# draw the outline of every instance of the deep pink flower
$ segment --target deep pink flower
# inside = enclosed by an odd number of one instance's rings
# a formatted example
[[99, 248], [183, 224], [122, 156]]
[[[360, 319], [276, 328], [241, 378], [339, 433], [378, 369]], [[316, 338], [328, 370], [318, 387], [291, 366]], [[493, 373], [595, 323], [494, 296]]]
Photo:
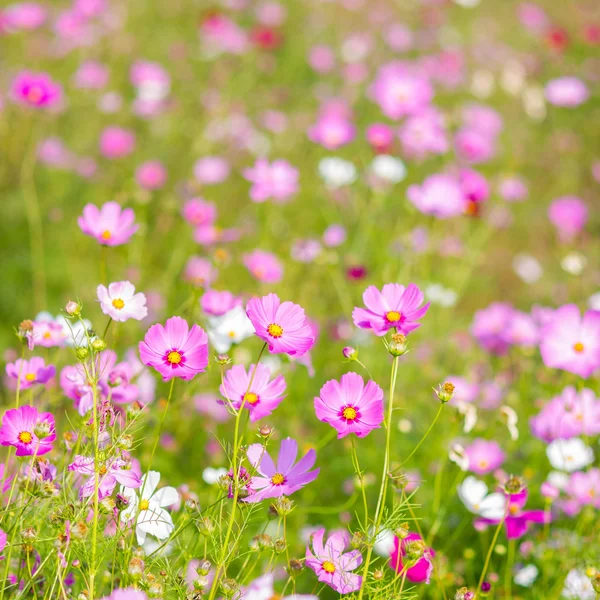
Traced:
[[136, 142], [135, 134], [130, 130], [115, 126], [109, 126], [104, 129], [101, 135], [99, 145], [101, 154], [108, 159], [116, 159], [128, 156], [134, 151]]
[[[394, 549], [390, 557], [390, 567], [394, 569], [397, 573], [405, 573], [408, 580], [414, 583], [429, 583], [431, 575], [433, 571], [433, 557], [435, 553], [432, 549], [425, 546], [422, 537], [416, 533], [409, 533], [406, 537], [401, 540], [395, 536], [394, 543]], [[412, 564], [413, 561], [415, 563], [405, 570], [404, 564]]]
[[363, 294], [363, 301], [366, 308], [355, 307], [352, 314], [355, 326], [365, 329], [371, 329], [377, 336], [383, 336], [392, 328], [398, 332], [406, 335], [421, 326], [417, 321], [425, 315], [429, 307], [429, 303], [422, 306], [424, 296], [420, 289], [414, 284], [410, 284], [406, 287], [393, 283], [384, 285], [381, 291], [374, 286], [369, 286]]
[[16, 450], [16, 456], [40, 456], [52, 451], [52, 443], [56, 438], [54, 415], [48, 412], [40, 413], [34, 406], [23, 406], [17, 409], [9, 409], [3, 416], [0, 431], [0, 444], [4, 446], [14, 446]]
[[320, 528], [311, 535], [311, 546], [306, 547], [306, 565], [315, 572], [319, 581], [325, 583], [340, 594], [346, 594], [359, 590], [362, 584], [362, 577], [352, 572], [364, 561], [359, 550], [344, 552], [349, 543], [349, 534], [345, 531], [336, 531], [330, 535], [324, 544], [325, 528]]
[[255, 202], [263, 202], [271, 198], [277, 202], [282, 203], [288, 200], [298, 192], [298, 170], [284, 160], [276, 160], [270, 163], [265, 159], [258, 159], [253, 167], [244, 169], [243, 174], [244, 178], [253, 184], [250, 191], [250, 198]]
[[16, 76], [11, 85], [11, 95], [14, 101], [20, 104], [38, 108], [51, 108], [56, 106], [62, 101], [63, 91], [61, 85], [55, 82], [48, 73], [35, 73], [27, 71], [22, 71]]
[[485, 440], [481, 438], [477, 438], [469, 445], [464, 448], [469, 461], [469, 470], [479, 475], [484, 475], [493, 471], [502, 465], [505, 460], [505, 455], [498, 443], [494, 441]]
[[486, 201], [489, 197], [490, 192], [487, 180], [482, 174], [472, 169], [461, 169], [459, 173], [459, 183], [465, 198], [466, 204], [465, 211], [469, 214], [475, 212], [472, 207]]
[[531, 418], [530, 425], [533, 435], [547, 442], [557, 439], [567, 439], [583, 435], [593, 437], [600, 434], [600, 401], [591, 389], [584, 388], [578, 392], [573, 386], [567, 386], [561, 394], [553, 398], [545, 405], [537, 415]]
[[124, 322], [129, 319], [142, 320], [147, 316], [148, 312], [146, 305], [146, 297], [142, 292], [135, 293], [135, 287], [128, 281], [112, 282], [107, 288], [103, 285], [99, 285], [97, 289], [97, 295], [100, 302], [101, 309], [104, 314], [119, 322]]
[[314, 449], [309, 450], [299, 462], [295, 464], [298, 450], [296, 439], [286, 438], [281, 443], [277, 464], [273, 460], [261, 444], [253, 444], [248, 448], [247, 455], [249, 460], [259, 474], [251, 479], [250, 487], [254, 492], [243, 501], [251, 503], [259, 502], [264, 499], [290, 495], [316, 479], [321, 469], [317, 468], [311, 471], [316, 459], [316, 453]]
[[558, 231], [561, 241], [568, 242], [572, 241], [582, 230], [588, 221], [588, 209], [585, 203], [579, 198], [575, 196], [563, 196], [552, 201], [548, 210], [548, 217]]
[[579, 308], [574, 304], [568, 304], [561, 307], [554, 312], [551, 319], [541, 330], [540, 351], [544, 364], [549, 367], [561, 369], [578, 375], [584, 378], [589, 378], [600, 365], [600, 311], [589, 310], [582, 317]]
[[243, 260], [244, 264], [250, 273], [259, 281], [266, 283], [276, 283], [280, 282], [283, 276], [283, 265], [279, 259], [272, 253], [260, 250], [256, 250], [243, 256]]
[[101, 245], [116, 246], [124, 244], [128, 242], [133, 234], [137, 231], [138, 225], [134, 224], [135, 214], [132, 208], [123, 209], [117, 202], [111, 201], [104, 204], [100, 209], [93, 204], [88, 204], [84, 207], [83, 216], [78, 218], [78, 224], [83, 233], [95, 238]]
[[3, 551], [6, 546], [7, 542], [7, 535], [1, 528], [0, 531], [0, 553]]
[[[127, 488], [136, 488], [140, 487], [142, 483], [140, 478], [136, 472], [127, 467], [127, 463], [120, 458], [113, 458], [105, 461], [99, 466], [98, 496], [99, 500], [111, 495], [118, 483]], [[87, 476], [87, 480], [81, 486], [79, 492], [80, 499], [93, 496], [95, 491], [95, 466], [94, 457], [88, 457], [80, 455], [75, 455], [72, 463], [68, 465], [68, 470], [74, 472]]]
[[208, 364], [208, 350], [207, 335], [203, 329], [194, 324], [190, 329], [188, 323], [181, 317], [175, 316], [167, 319], [165, 325], [157, 324], [150, 327], [145, 336], [144, 341], [139, 343], [140, 358], [145, 365], [155, 368], [163, 377], [164, 382], [176, 377], [186, 380], [193, 379], [197, 374], [205, 371]]
[[463, 128], [456, 133], [455, 138], [455, 144], [456, 150], [460, 157], [466, 161], [473, 164], [483, 163], [489, 161], [496, 154], [495, 142], [495, 138], [479, 130]]
[[338, 439], [343, 438], [350, 433], [354, 433], [359, 437], [364, 437], [374, 429], [380, 428], [384, 418], [383, 407], [383, 391], [375, 382], [370, 381], [365, 385], [362, 377], [356, 373], [350, 372], [342, 375], [340, 381], [330, 380], [323, 385], [318, 396], [314, 400], [315, 411], [318, 419], [329, 424], [338, 431]]
[[[528, 493], [527, 489], [522, 490], [519, 494], [507, 495], [508, 511], [505, 521], [505, 526], [507, 539], [517, 539], [521, 537], [528, 531], [530, 523], [547, 523], [551, 522], [551, 513], [543, 510], [522, 511], [527, 501]], [[500, 523], [501, 519], [495, 519], [479, 518], [475, 520], [475, 525], [496, 525]]]
[[9, 377], [16, 380], [20, 380], [19, 386], [21, 390], [25, 390], [37, 384], [43, 384], [49, 381], [55, 374], [56, 370], [53, 365], [46, 366], [43, 358], [39, 357], [32, 357], [30, 360], [18, 359], [13, 363], [6, 364], [6, 372]]
[[425, 214], [429, 214], [441, 219], [449, 218], [463, 214], [465, 206], [464, 194], [458, 181], [454, 178], [450, 176], [442, 174], [435, 174], [426, 178], [422, 185], [412, 185], [407, 188], [407, 196], [410, 202], [421, 212]]
[[366, 133], [366, 137], [368, 142], [375, 151], [379, 153], [388, 153], [391, 149], [394, 139], [394, 133], [392, 128], [388, 125], [380, 123], [374, 123], [367, 128]]
[[[243, 405], [250, 412], [250, 421], [254, 422], [272, 413], [285, 397], [286, 382], [282, 374], [270, 381], [271, 370], [265, 365], [259, 363], [258, 365], [250, 365], [247, 372], [243, 365], [235, 365], [226, 372], [220, 390], [221, 395], [237, 410]], [[253, 383], [249, 386], [251, 379]]]
[[562, 77], [552, 80], [545, 86], [545, 96], [547, 101], [551, 104], [562, 107], [574, 108], [586, 102], [589, 97], [589, 92], [587, 86], [581, 79], [574, 77]]
[[182, 214], [185, 220], [192, 225], [197, 227], [211, 225], [215, 222], [217, 215], [217, 210], [215, 205], [213, 202], [209, 202], [197, 196], [186, 201], [183, 207]]
[[298, 305], [288, 301], [282, 303], [276, 294], [271, 293], [260, 298], [253, 298], [248, 303], [246, 312], [256, 331], [256, 335], [267, 343], [270, 352], [275, 354], [282, 353], [297, 357], [301, 356], [311, 349], [315, 341], [314, 333], [306, 317], [303, 309]]
[[138, 184], [141, 187], [147, 190], [156, 190], [162, 188], [165, 184], [167, 180], [167, 171], [163, 164], [157, 160], [152, 160], [144, 163], [139, 166], [136, 171], [136, 180]]

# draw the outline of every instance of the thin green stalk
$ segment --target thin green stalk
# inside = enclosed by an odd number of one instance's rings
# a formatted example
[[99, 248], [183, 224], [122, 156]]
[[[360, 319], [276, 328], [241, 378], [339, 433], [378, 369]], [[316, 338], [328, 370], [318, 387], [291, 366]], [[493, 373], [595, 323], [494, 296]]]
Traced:
[[440, 415], [444, 405], [444, 403], [441, 403], [437, 413], [434, 419], [425, 433], [406, 459], [402, 463], [403, 467], [417, 451], [423, 443], [430, 433], [435, 425]]
[[366, 494], [365, 485], [363, 474], [360, 468], [358, 457], [356, 450], [355, 440], [353, 436], [351, 436], [351, 446], [353, 466], [358, 478], [361, 489], [363, 501], [365, 515], [364, 520], [364, 526], [366, 530], [368, 523], [368, 506]]

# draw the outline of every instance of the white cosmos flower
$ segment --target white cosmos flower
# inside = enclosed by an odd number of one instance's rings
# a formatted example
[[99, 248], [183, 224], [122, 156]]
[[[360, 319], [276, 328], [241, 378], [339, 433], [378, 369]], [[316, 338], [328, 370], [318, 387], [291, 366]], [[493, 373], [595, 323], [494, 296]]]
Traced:
[[255, 330], [243, 307], [239, 306], [218, 317], [210, 317], [208, 327], [208, 334], [211, 344], [219, 354], [228, 352], [233, 344], [238, 344], [255, 334]]
[[559, 471], [551, 471], [547, 477], [547, 481], [553, 486], [559, 490], [565, 490], [569, 484], [570, 478], [567, 474]]
[[353, 163], [337, 157], [328, 157], [323, 159], [319, 162], [318, 169], [319, 173], [328, 187], [334, 189], [353, 183], [355, 181], [357, 174], [356, 168]]
[[515, 583], [523, 587], [530, 587], [535, 581], [539, 573], [538, 569], [535, 565], [531, 564], [526, 566], [521, 569], [515, 574], [514, 579]]
[[589, 578], [583, 570], [579, 569], [572, 569], [567, 575], [561, 595], [561, 597], [572, 599], [585, 600], [593, 600], [597, 597]]
[[517, 254], [514, 258], [512, 264], [513, 270], [521, 280], [528, 284], [532, 284], [538, 281], [543, 276], [543, 268], [537, 259], [531, 255], [523, 254]]
[[497, 519], [502, 518], [506, 509], [506, 499], [504, 495], [500, 493], [494, 493], [488, 494], [488, 486], [482, 481], [473, 476], [467, 476], [457, 490], [459, 497], [468, 510], [473, 513], [488, 519]]
[[426, 298], [431, 302], [446, 307], [451, 307], [455, 305], [457, 300], [457, 293], [454, 291], [441, 285], [442, 284], [430, 284], [424, 291]]
[[142, 484], [137, 490], [121, 487], [120, 494], [130, 502], [127, 507], [121, 514], [121, 519], [124, 523], [135, 519], [137, 540], [139, 545], [144, 545], [147, 533], [161, 540], [168, 538], [174, 530], [174, 526], [171, 515], [164, 509], [178, 502], [180, 496], [174, 487], [164, 487], [157, 491], [157, 487], [160, 480], [160, 473], [156, 471], [150, 471], [141, 478]]
[[547, 446], [546, 451], [549, 460], [553, 468], [568, 472], [571, 472], [579, 470], [590, 464], [594, 461], [594, 453], [591, 447], [587, 446], [580, 438], [572, 438], [570, 439], [556, 439]]
[[519, 431], [517, 427], [518, 420], [518, 416], [516, 412], [510, 407], [506, 405], [502, 405], [499, 409], [499, 413], [501, 418], [506, 424], [510, 434], [512, 440], [517, 440], [519, 436]]
[[393, 532], [389, 529], [383, 529], [378, 535], [375, 541], [373, 548], [376, 554], [379, 556], [386, 558], [390, 557], [394, 550], [395, 540], [395, 536]]
[[218, 482], [221, 477], [227, 474], [227, 470], [223, 468], [216, 468], [208, 467], [203, 470], [202, 475], [203, 480], [208, 484], [212, 485]]
[[476, 407], [472, 404], [459, 401], [455, 403], [460, 414], [464, 416], [464, 420], [463, 429], [464, 433], [468, 433], [473, 430], [477, 422], [478, 418], [477, 411]]
[[588, 305], [590, 309], [595, 310], [599, 310], [600, 312], [600, 292], [598, 292], [594, 294], [588, 299]]
[[389, 155], [378, 155], [373, 160], [371, 164], [371, 170], [374, 175], [379, 178], [390, 183], [399, 183], [405, 179], [407, 172], [406, 167], [402, 160]]
[[454, 463], [457, 464], [462, 471], [467, 471], [469, 467], [469, 459], [464, 448], [461, 444], [453, 443], [449, 451], [449, 460]]

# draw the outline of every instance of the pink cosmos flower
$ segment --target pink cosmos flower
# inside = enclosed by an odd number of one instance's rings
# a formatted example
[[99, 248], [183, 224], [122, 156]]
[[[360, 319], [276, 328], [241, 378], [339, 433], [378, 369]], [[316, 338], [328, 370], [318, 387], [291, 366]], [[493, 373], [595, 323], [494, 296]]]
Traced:
[[483, 163], [489, 161], [496, 154], [495, 142], [495, 138], [485, 133], [480, 130], [474, 129], [463, 128], [456, 133], [454, 142], [456, 150], [460, 157], [466, 161], [473, 164]]
[[117, 589], [112, 592], [109, 596], [105, 596], [99, 600], [148, 600], [148, 596], [142, 591], [138, 589], [132, 588], [126, 588], [122, 589]]
[[3, 416], [0, 431], [0, 444], [4, 446], [14, 446], [16, 450], [16, 456], [40, 456], [52, 451], [52, 443], [56, 438], [54, 415], [48, 412], [40, 413], [34, 406], [23, 406], [17, 409], [9, 409]]
[[323, 242], [325, 246], [330, 247], [338, 247], [346, 241], [347, 237], [347, 233], [345, 227], [337, 224], [333, 224], [328, 227], [323, 234]]
[[363, 560], [362, 555], [359, 550], [344, 552], [349, 543], [349, 534], [345, 531], [336, 531], [330, 535], [324, 544], [325, 528], [320, 528], [312, 534], [311, 539], [312, 550], [308, 545], [306, 551], [306, 565], [315, 572], [319, 581], [326, 584], [340, 594], [346, 594], [359, 590], [362, 584], [362, 577], [352, 572], [360, 566]]
[[31, 350], [36, 346], [46, 347], [47, 348], [60, 346], [64, 345], [68, 335], [64, 330], [61, 324], [52, 320], [36, 320], [33, 324], [32, 334], [29, 340], [30, 347], [28, 348]]
[[505, 455], [498, 443], [494, 441], [485, 440], [481, 438], [477, 438], [469, 445], [464, 448], [469, 461], [469, 470], [479, 475], [484, 475], [493, 471], [502, 465], [505, 460]]
[[[222, 396], [238, 411], [242, 405], [250, 412], [250, 421], [254, 422], [271, 414], [283, 400], [286, 384], [284, 377], [280, 375], [270, 381], [271, 372], [267, 365], [259, 364], [249, 366], [247, 373], [243, 365], [235, 365], [226, 372], [220, 390]], [[253, 383], [249, 386], [251, 379]]]
[[100, 151], [103, 156], [109, 159], [117, 159], [125, 157], [131, 154], [135, 150], [136, 139], [133, 131], [116, 126], [110, 126], [105, 128], [101, 134], [99, 145]]
[[6, 546], [7, 542], [7, 535], [1, 528], [0, 531], [0, 553], [3, 551]]
[[251, 479], [250, 488], [255, 491], [243, 501], [250, 503], [260, 502], [264, 499], [290, 495], [316, 479], [319, 473], [319, 468], [310, 471], [316, 461], [316, 453], [314, 449], [309, 450], [306, 455], [295, 465], [298, 449], [296, 440], [287, 437], [281, 443], [277, 464], [272, 459], [261, 444], [253, 444], [248, 448], [247, 455], [249, 460], [259, 474]]
[[450, 176], [442, 174], [436, 174], [428, 177], [421, 186], [417, 185], [412, 185], [407, 188], [407, 198], [419, 211], [425, 214], [429, 214], [441, 219], [444, 219], [460, 215], [464, 212], [465, 201], [461, 187], [456, 179]]
[[554, 312], [550, 321], [541, 329], [540, 350], [544, 364], [549, 367], [561, 369], [578, 375], [584, 378], [589, 378], [600, 365], [600, 311], [589, 310], [582, 317], [579, 308], [574, 304], [568, 304], [561, 307]]
[[27, 71], [22, 71], [16, 76], [11, 85], [11, 95], [13, 100], [18, 103], [24, 105], [43, 109], [52, 108], [61, 103], [63, 92], [61, 85], [55, 82], [48, 73], [35, 73]]
[[405, 157], [421, 160], [430, 155], [439, 155], [447, 153], [450, 147], [444, 116], [438, 111], [432, 107], [406, 119], [398, 131], [398, 136], [401, 142]]
[[466, 129], [478, 131], [483, 135], [492, 139], [496, 138], [503, 128], [503, 121], [501, 115], [494, 109], [486, 105], [475, 103], [469, 103], [463, 109], [461, 113], [462, 123]]
[[296, 357], [302, 356], [311, 349], [315, 341], [314, 333], [306, 317], [303, 309], [298, 305], [288, 301], [282, 303], [276, 294], [271, 293], [260, 298], [254, 298], [249, 301], [246, 310], [247, 315], [255, 329], [256, 335], [267, 343], [270, 352], [275, 354], [284, 353]]
[[111, 201], [104, 204], [100, 209], [93, 204], [88, 204], [84, 207], [83, 216], [78, 218], [78, 224], [83, 233], [95, 238], [101, 245], [116, 246], [124, 244], [128, 242], [133, 234], [137, 231], [138, 225], [134, 224], [135, 215], [133, 209], [129, 208], [123, 210], [117, 202]]
[[[421, 536], [416, 533], [409, 533], [406, 537], [401, 540], [395, 536], [394, 543], [394, 549], [390, 557], [390, 567], [394, 569], [397, 573], [405, 573], [408, 580], [414, 583], [429, 583], [431, 575], [433, 571], [433, 557], [435, 553], [433, 549], [424, 546], [424, 542]], [[414, 563], [411, 567], [405, 569], [404, 563], [411, 564]]]
[[311, 47], [308, 58], [308, 62], [312, 69], [319, 73], [323, 74], [332, 71], [335, 66], [335, 55], [333, 51], [329, 46], [321, 45]]
[[475, 313], [471, 332], [478, 342], [484, 349], [493, 354], [502, 355], [506, 353], [512, 342], [509, 334], [509, 330], [511, 325], [514, 309], [510, 304], [496, 302], [491, 304], [486, 308]]
[[[528, 495], [528, 490], [524, 489], [523, 491], [517, 494], [507, 495], [508, 511], [505, 521], [505, 526], [507, 539], [517, 539], [521, 537], [528, 531], [530, 523], [547, 523], [551, 522], [551, 513], [543, 510], [539, 510], [523, 511]], [[479, 518], [475, 520], [475, 525], [498, 525], [502, 519], [495, 519]]]
[[147, 316], [148, 312], [146, 305], [146, 296], [141, 292], [136, 294], [134, 285], [127, 281], [110, 283], [108, 289], [103, 285], [99, 285], [97, 289], [97, 295], [100, 302], [102, 312], [116, 321], [120, 322], [124, 322], [129, 319], [142, 320]]
[[482, 174], [472, 169], [461, 169], [459, 173], [459, 184], [465, 197], [465, 211], [469, 214], [477, 214], [477, 206], [481, 203], [485, 202], [489, 197], [490, 192], [487, 180]]
[[194, 175], [198, 182], [205, 185], [212, 185], [220, 183], [226, 180], [230, 173], [230, 167], [228, 162], [223, 158], [216, 156], [208, 156], [200, 159], [194, 164]]
[[235, 600], [318, 600], [318, 597], [313, 595], [295, 594], [288, 596], [281, 596], [276, 593], [274, 589], [274, 577], [272, 573], [268, 573], [255, 579], [241, 592], [241, 596]]
[[328, 150], [335, 150], [349, 143], [354, 139], [356, 131], [354, 125], [346, 118], [341, 115], [327, 111], [320, 115], [315, 125], [310, 128], [308, 132], [308, 136], [310, 140], [321, 145]]
[[270, 163], [265, 159], [258, 159], [253, 167], [244, 169], [243, 174], [244, 178], [253, 184], [250, 191], [250, 198], [255, 202], [263, 202], [271, 198], [278, 202], [282, 203], [288, 200], [298, 192], [298, 170], [291, 166], [287, 161], [280, 159]]
[[107, 85], [109, 77], [109, 69], [105, 64], [94, 61], [84, 61], [79, 67], [74, 76], [76, 88], [85, 89], [102, 89]]
[[276, 256], [272, 253], [260, 250], [256, 250], [243, 256], [243, 260], [244, 264], [250, 273], [259, 281], [266, 283], [276, 283], [280, 282], [283, 276], [283, 265]]
[[[138, 474], [131, 469], [127, 468], [127, 463], [120, 458], [114, 458], [104, 461], [99, 468], [99, 473], [98, 496], [99, 500], [111, 495], [118, 483], [127, 488], [136, 488], [140, 487], [142, 483]], [[94, 458], [80, 455], [76, 455], [71, 464], [67, 467], [69, 471], [78, 473], [88, 477], [79, 490], [79, 498], [83, 499], [94, 495], [95, 489], [95, 467]]]
[[521, 311], [514, 310], [512, 314], [507, 333], [507, 340], [513, 345], [525, 348], [532, 348], [538, 345], [539, 337], [539, 329], [533, 317], [530, 315]]
[[531, 433], [538, 438], [548, 442], [558, 439], [567, 439], [583, 435], [593, 437], [600, 434], [600, 401], [592, 390], [585, 388], [578, 392], [573, 386], [567, 386], [561, 394], [555, 397], [546, 404], [537, 415], [530, 419]]
[[561, 241], [566, 242], [570, 242], [582, 231], [588, 220], [588, 209], [585, 203], [579, 198], [575, 196], [563, 196], [552, 201], [548, 210], [548, 217], [557, 230]]
[[362, 377], [356, 373], [350, 372], [341, 376], [340, 382], [333, 380], [326, 382], [321, 389], [318, 397], [314, 399], [315, 411], [318, 419], [329, 424], [338, 431], [338, 439], [342, 438], [351, 433], [355, 433], [359, 437], [364, 437], [374, 429], [380, 428], [384, 418], [383, 407], [383, 391], [375, 382], [370, 381], [365, 385]]
[[192, 198], [186, 201], [183, 207], [182, 214], [185, 220], [192, 225], [197, 227], [211, 225], [215, 222], [217, 215], [217, 211], [215, 203], [206, 201], [202, 198], [198, 197], [196, 198]]
[[163, 164], [157, 160], [152, 160], [144, 163], [139, 166], [136, 171], [136, 182], [143, 188], [147, 190], [156, 190], [162, 188], [165, 184], [167, 180], [167, 171]]
[[175, 377], [185, 380], [193, 379], [197, 374], [205, 371], [208, 364], [208, 351], [207, 334], [203, 329], [194, 324], [190, 329], [188, 323], [181, 317], [175, 316], [167, 319], [165, 325], [157, 324], [150, 327], [145, 336], [144, 341], [139, 343], [140, 358], [145, 365], [155, 368], [163, 377], [163, 381], [168, 381]]
[[242, 301], [241, 297], [235, 295], [228, 291], [220, 291], [211, 289], [206, 291], [200, 299], [200, 303], [203, 311], [210, 316], [222, 316], [234, 309], [242, 305]]
[[370, 90], [371, 97], [380, 107], [383, 113], [391, 119], [399, 119], [404, 116], [416, 114], [427, 108], [430, 104], [434, 94], [433, 89], [428, 80], [418, 74], [404, 63], [396, 62], [382, 66]]
[[389, 153], [393, 144], [394, 138], [394, 133], [391, 127], [388, 125], [380, 123], [374, 123], [367, 128], [366, 133], [366, 137], [368, 142], [375, 151], [379, 153]]
[[55, 375], [56, 369], [52, 364], [46, 367], [44, 359], [40, 357], [32, 357], [30, 360], [18, 359], [13, 363], [6, 364], [6, 372], [8, 376], [15, 380], [20, 381], [19, 386], [21, 390], [28, 389], [37, 384], [43, 384], [49, 381]]
[[551, 104], [562, 107], [574, 108], [586, 102], [589, 97], [589, 92], [585, 83], [577, 77], [562, 77], [552, 80], [545, 86], [545, 96], [547, 101]]
[[507, 177], [502, 179], [499, 186], [499, 195], [505, 200], [509, 202], [519, 202], [525, 200], [528, 195], [528, 189], [524, 179], [514, 176], [512, 177]]
[[366, 308], [355, 307], [353, 311], [353, 321], [356, 326], [365, 329], [371, 329], [377, 336], [384, 336], [392, 327], [399, 333], [406, 335], [421, 326], [417, 321], [425, 315], [430, 305], [429, 303], [422, 306], [424, 296], [420, 289], [414, 284], [410, 284], [406, 287], [393, 283], [383, 285], [381, 292], [374, 286], [369, 286], [363, 294], [363, 301]]
[[581, 505], [590, 505], [600, 509], [600, 469], [596, 468], [592, 468], [585, 472], [576, 472], [571, 474], [568, 487], [569, 494]]
[[34, 30], [43, 25], [47, 18], [48, 14], [47, 10], [41, 3], [33, 2], [19, 2], [7, 6], [2, 12], [2, 18], [5, 22], [6, 26], [9, 30], [25, 30], [29, 31]]
[[186, 282], [198, 287], [206, 287], [211, 285], [216, 278], [218, 273], [216, 269], [208, 259], [198, 256], [193, 256], [188, 259], [184, 269], [183, 278]]

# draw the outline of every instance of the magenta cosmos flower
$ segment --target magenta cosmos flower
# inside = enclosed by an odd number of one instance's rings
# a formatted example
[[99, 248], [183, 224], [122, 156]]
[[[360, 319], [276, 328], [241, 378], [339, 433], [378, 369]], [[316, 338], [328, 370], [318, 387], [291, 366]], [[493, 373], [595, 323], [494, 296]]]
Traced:
[[325, 383], [321, 389], [319, 397], [315, 397], [314, 401], [315, 411], [318, 419], [329, 424], [338, 431], [338, 439], [344, 437], [350, 433], [354, 433], [359, 437], [364, 437], [372, 430], [380, 427], [384, 417], [383, 408], [383, 391], [375, 382], [370, 381], [365, 385], [362, 377], [355, 373], [351, 372], [343, 375], [339, 381], [331, 380]]
[[315, 572], [320, 582], [325, 583], [340, 594], [346, 594], [359, 590], [362, 584], [362, 577], [352, 572], [362, 563], [363, 559], [359, 550], [354, 550], [346, 553], [345, 550], [349, 542], [349, 534], [345, 531], [337, 531], [331, 534], [324, 544], [325, 528], [320, 528], [312, 534], [311, 539], [312, 551], [309, 545], [306, 549], [306, 565]]
[[[395, 536], [394, 543], [394, 549], [390, 558], [390, 567], [400, 574], [406, 572], [406, 576], [408, 580], [414, 583], [429, 583], [431, 575], [433, 571], [433, 564], [432, 559], [435, 553], [432, 548], [424, 547], [424, 542], [421, 536], [416, 533], [409, 533], [406, 537], [401, 540]], [[405, 564], [412, 564], [413, 565], [405, 570]]]
[[243, 256], [243, 260], [244, 264], [250, 273], [259, 281], [266, 283], [276, 283], [280, 282], [283, 276], [283, 266], [280, 260], [272, 253], [260, 250], [256, 250]]
[[220, 390], [222, 396], [229, 401], [235, 409], [239, 411], [243, 401], [244, 408], [248, 409], [250, 414], [250, 421], [254, 422], [271, 414], [283, 400], [286, 384], [284, 377], [280, 375], [270, 381], [271, 370], [265, 365], [260, 364], [254, 365], [249, 366], [247, 373], [243, 365], [235, 365], [226, 372]]
[[255, 492], [245, 498], [245, 502], [254, 503], [259, 502], [264, 499], [290, 495], [299, 490], [307, 484], [315, 480], [319, 473], [319, 468], [310, 471], [316, 461], [316, 453], [314, 449], [309, 450], [299, 462], [295, 464], [298, 450], [297, 442], [289, 437], [281, 441], [277, 464], [273, 460], [261, 444], [253, 444], [248, 448], [247, 455], [249, 460], [259, 474], [251, 479], [250, 488]]
[[17, 456], [44, 455], [52, 450], [52, 443], [56, 438], [54, 417], [50, 412], [40, 413], [32, 406], [23, 406], [17, 409], [10, 409], [4, 414], [0, 431], [0, 443], [4, 446], [15, 446]]
[[270, 163], [265, 159], [258, 159], [254, 166], [243, 171], [244, 178], [253, 184], [250, 191], [250, 197], [253, 202], [263, 202], [271, 198], [279, 202], [284, 202], [289, 199], [298, 192], [298, 170], [293, 167], [285, 160], [276, 160]]
[[144, 163], [139, 166], [136, 171], [136, 181], [140, 187], [150, 191], [159, 189], [163, 187], [167, 180], [167, 170], [161, 162], [157, 160], [152, 160]]
[[27, 71], [22, 71], [14, 79], [11, 86], [11, 95], [14, 101], [20, 104], [43, 109], [55, 107], [61, 102], [63, 93], [62, 87], [51, 78], [49, 74], [43, 73], [34, 73]]
[[145, 336], [144, 340], [139, 345], [140, 358], [145, 365], [155, 368], [163, 377], [164, 382], [176, 377], [186, 380], [192, 379], [199, 373], [204, 372], [208, 364], [208, 354], [207, 333], [197, 325], [192, 325], [191, 329], [186, 321], [182, 317], [175, 316], [167, 319], [165, 325], [157, 324], [150, 327]]
[[502, 465], [505, 459], [505, 455], [498, 443], [494, 441], [490, 441], [478, 438], [465, 448], [465, 451], [469, 461], [469, 470], [479, 475], [484, 475], [493, 471]]
[[51, 365], [46, 366], [43, 358], [39, 357], [32, 357], [30, 360], [18, 359], [13, 363], [6, 364], [6, 372], [9, 377], [16, 380], [20, 380], [19, 386], [21, 390], [27, 389], [37, 384], [42, 384], [48, 382], [55, 374], [55, 367]]
[[109, 126], [102, 131], [99, 143], [100, 151], [103, 156], [109, 159], [116, 159], [128, 156], [134, 151], [136, 141], [135, 134], [130, 130], [115, 126]]
[[209, 202], [200, 197], [196, 197], [186, 201], [183, 207], [182, 214], [185, 220], [192, 225], [197, 227], [213, 225], [217, 216], [217, 211], [216, 206], [213, 202]]
[[88, 204], [84, 207], [83, 216], [78, 218], [78, 224], [83, 233], [95, 238], [100, 244], [110, 246], [115, 246], [127, 243], [138, 228], [134, 223], [135, 216], [132, 208], [122, 209], [117, 202], [112, 201], [104, 204], [100, 209], [96, 206], [92, 204]]
[[110, 283], [107, 289], [104, 285], [99, 285], [97, 289], [97, 295], [100, 302], [102, 312], [114, 320], [120, 322], [124, 322], [129, 319], [142, 320], [147, 316], [148, 312], [146, 305], [146, 297], [142, 292], [135, 294], [135, 287], [128, 281]]
[[579, 308], [574, 304], [569, 304], [561, 307], [554, 312], [550, 321], [541, 330], [540, 352], [544, 363], [548, 367], [561, 369], [578, 375], [587, 379], [600, 365], [600, 311], [589, 310], [582, 317]]
[[429, 307], [429, 303], [421, 306], [425, 296], [415, 284], [409, 284], [406, 288], [402, 285], [389, 283], [383, 286], [381, 292], [374, 286], [369, 286], [363, 294], [363, 301], [366, 308], [355, 307], [352, 314], [355, 326], [365, 329], [371, 329], [376, 335], [381, 336], [385, 335], [389, 329], [395, 328], [397, 332], [407, 335], [421, 325], [416, 321], [425, 315]]
[[283, 353], [298, 357], [306, 353], [313, 345], [315, 341], [314, 333], [306, 317], [303, 309], [298, 305], [288, 301], [282, 303], [276, 294], [272, 293], [260, 298], [254, 298], [249, 301], [246, 310], [247, 315], [254, 327], [257, 335], [267, 343], [270, 352], [276, 354]]
[[[120, 458], [114, 458], [106, 461], [99, 467], [99, 473], [98, 496], [99, 500], [111, 495], [118, 483], [127, 488], [139, 488], [142, 484], [141, 480], [137, 473], [127, 467], [126, 462]], [[94, 458], [80, 455], [76, 455], [72, 463], [68, 466], [68, 470], [88, 477], [79, 490], [79, 495], [80, 499], [93, 496], [95, 491], [95, 469]]]
[[[507, 495], [508, 509], [507, 515], [505, 521], [506, 535], [508, 539], [516, 539], [521, 537], [527, 532], [530, 523], [547, 523], [551, 522], [551, 513], [543, 510], [538, 510], [524, 511], [523, 509], [527, 501], [528, 493], [527, 488], [517, 494]], [[496, 525], [501, 522], [501, 518], [495, 519], [478, 518], [475, 522], [476, 526], [489, 525]]]

